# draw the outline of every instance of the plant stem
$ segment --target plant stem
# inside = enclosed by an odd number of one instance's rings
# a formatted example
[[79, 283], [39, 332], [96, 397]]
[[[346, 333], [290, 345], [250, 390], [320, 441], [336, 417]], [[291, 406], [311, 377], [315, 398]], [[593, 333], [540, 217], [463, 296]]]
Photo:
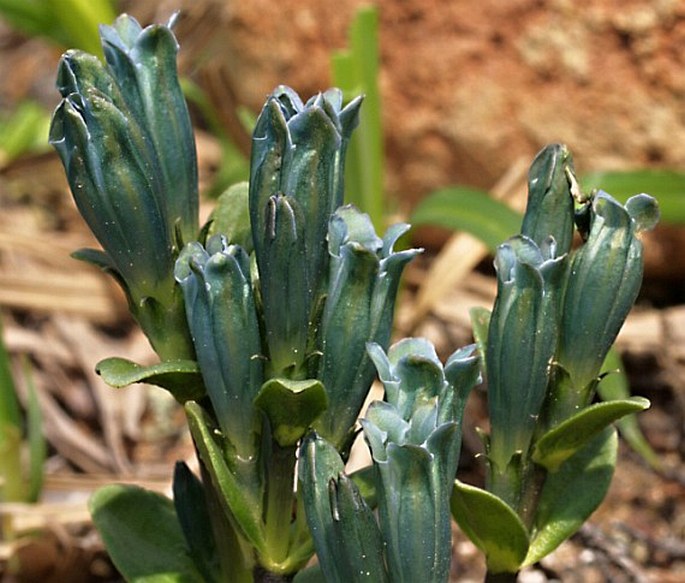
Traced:
[[254, 570], [253, 576], [254, 578], [254, 583], [288, 583], [294, 579], [294, 575], [285, 575], [275, 574], [268, 571], [261, 567], [257, 566]]
[[[212, 530], [217, 547], [217, 551], [222, 580], [232, 583], [251, 583], [250, 575], [252, 559], [246, 546], [241, 544], [239, 537], [225, 513], [216, 491], [211, 486], [205, 486], [205, 494], [208, 506]], [[205, 466], [201, 462], [200, 467], [202, 475], [203, 483], [207, 485], [212, 483]]]
[[261, 561], [263, 565], [267, 562], [276, 567], [287, 559], [290, 542], [290, 526], [292, 521], [294, 472], [296, 457], [296, 447], [282, 447], [274, 442], [270, 462], [267, 469], [267, 494], [265, 524], [266, 551], [269, 555]]
[[487, 572], [485, 578], [485, 583], [516, 583], [518, 577], [518, 573], [495, 573]]
[[532, 528], [539, 501], [546, 478], [547, 473], [545, 469], [529, 461], [528, 467], [524, 469], [523, 480], [523, 488], [521, 498], [517, 512], [523, 522], [530, 531]]

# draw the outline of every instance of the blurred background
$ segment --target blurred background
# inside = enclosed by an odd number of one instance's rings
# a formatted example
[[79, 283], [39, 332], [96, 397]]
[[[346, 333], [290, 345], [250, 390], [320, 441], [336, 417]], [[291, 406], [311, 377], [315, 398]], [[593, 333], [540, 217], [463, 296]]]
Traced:
[[[86, 497], [100, 484], [122, 479], [167, 492], [173, 461], [194, 457], [181, 413], [160, 389], [138, 386], [119, 391], [106, 387], [93, 371], [96, 361], [112, 355], [153, 363], [154, 355], [128, 316], [124, 299], [111, 281], [68, 255], [77, 248], [96, 245], [75, 209], [57, 156], [46, 146], [49, 117], [60, 99], [54, 86], [58, 57], [69, 47], [98, 52], [97, 24], [126, 11], [144, 24], [167, 21], [178, 9], [179, 66], [197, 132], [204, 217], [223, 188], [247, 177], [251, 126], [267, 95], [279, 84], [289, 84], [305, 98], [336, 83], [350, 93], [367, 93], [366, 141], [373, 154], [352, 164], [372, 174], [370, 199], [362, 199], [379, 227], [399, 219], [414, 222], [413, 243], [428, 250], [410, 269], [399, 307], [398, 333], [430, 336], [444, 356], [471, 340], [468, 308], [492, 305], [495, 290], [490, 247], [483, 236], [498, 227], [475, 196], [498, 200], [517, 211], [525, 202], [526, 168], [545, 143], [567, 143], [585, 187], [601, 186], [619, 198], [645, 191], [662, 201], [662, 225], [645, 236], [646, 272], [642, 296], [617, 342], [631, 391], [650, 398], [653, 404], [622, 448], [615, 481], [605, 503], [576, 537], [523, 576], [532, 581], [683, 581], [685, 575], [685, 175], [685, 3], [680, 0], [479, 0], [379, 0], [158, 0], [0, 0], [0, 305], [9, 359], [0, 404], [18, 395], [20, 458], [35, 460], [37, 480], [1, 502], [0, 572], [7, 581], [117, 581], [117, 576], [88, 520]], [[462, 472], [474, 483], [480, 479], [476, 428], [485, 422], [482, 390], [470, 402]], [[454, 581], [481, 580], [484, 568], [474, 548], [456, 533]], [[42, 441], [29, 435], [30, 416], [36, 417]], [[465, 224], [463, 214], [473, 207], [476, 224]], [[366, 21], [358, 17], [369, 6], [376, 8]]]

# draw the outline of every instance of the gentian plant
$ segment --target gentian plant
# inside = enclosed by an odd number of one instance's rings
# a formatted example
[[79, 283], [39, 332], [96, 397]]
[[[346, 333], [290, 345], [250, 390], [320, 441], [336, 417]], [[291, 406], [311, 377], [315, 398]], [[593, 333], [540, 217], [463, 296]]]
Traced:
[[[457, 481], [451, 505], [458, 524], [485, 553], [491, 579], [515, 580], [517, 571], [540, 560], [576, 531], [605, 497], [616, 461], [617, 442], [612, 423], [623, 416], [649, 407], [647, 400], [639, 397], [593, 404], [603, 362], [637, 296], [642, 278], [642, 246], [637, 233], [653, 227], [659, 218], [655, 199], [643, 194], [634, 196], [623, 206], [603, 191], [583, 195], [575, 178], [572, 158], [566, 147], [556, 144], [541, 150], [529, 171], [529, 198], [520, 233], [499, 246], [495, 260], [499, 288], [492, 313], [474, 311], [474, 321], [487, 369], [490, 434], [484, 437], [487, 472], [485, 491]], [[573, 248], [574, 230], [579, 232], [581, 244]]]
[[[647, 405], [640, 398], [591, 406], [599, 367], [637, 293], [641, 271], [640, 245], [634, 234], [654, 222], [654, 201], [641, 195], [622, 207], [602, 192], [584, 201], [576, 190], [568, 152], [558, 145], [544, 151], [532, 165], [530, 203], [520, 235], [501, 246], [496, 257], [500, 291], [489, 325], [476, 328], [490, 383], [491, 434], [487, 440], [488, 491], [454, 483], [461, 447], [462, 416], [468, 393], [481, 379], [482, 358], [475, 344], [456, 351], [443, 365], [429, 341], [411, 337], [389, 347], [395, 301], [403, 268], [420, 250], [393, 250], [408, 225], [395, 225], [379, 238], [369, 217], [343, 201], [345, 154], [359, 115], [360, 97], [344, 105], [341, 91], [333, 88], [304, 102], [289, 87], [279, 87], [269, 96], [257, 120], [253, 136], [249, 184], [237, 184], [224, 195], [207, 225], [198, 225], [197, 162], [189, 115], [178, 81], [175, 59], [178, 47], [170, 25], [144, 27], [126, 15], [100, 30], [105, 61], [79, 51], [68, 51], [59, 63], [58, 86], [63, 99], [53, 117], [50, 138], [62, 159], [77, 206], [103, 248], [76, 253], [114, 276], [126, 294], [130, 309], [161, 361], [149, 367], [114, 357], [97, 364], [98, 372], [114, 387], [143, 381], [167, 388], [184, 408], [199, 463], [199, 476], [179, 462], [173, 476], [173, 499], [132, 486], [112, 485], [97, 491], [91, 500], [92, 516], [114, 561], [126, 579], [136, 581], [312, 581], [447, 581], [451, 555], [450, 505], [462, 527], [486, 553], [492, 574], [511, 573], [542, 556], [573, 530], [558, 526], [564, 493], [596, 483], [571, 506], [572, 526], [577, 527], [602, 498], [616, 452], [611, 421]], [[370, 450], [372, 465], [348, 475], [345, 462], [360, 430]], [[358, 418], [376, 375], [386, 389], [384, 399], [371, 403], [358, 427]], [[574, 217], [586, 242], [571, 252]], [[315, 552], [319, 564], [303, 571]]]

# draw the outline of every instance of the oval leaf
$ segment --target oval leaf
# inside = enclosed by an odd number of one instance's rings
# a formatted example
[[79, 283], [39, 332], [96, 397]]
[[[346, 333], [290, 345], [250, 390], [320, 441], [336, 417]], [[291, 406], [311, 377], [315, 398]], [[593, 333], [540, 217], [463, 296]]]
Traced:
[[415, 226], [425, 225], [429, 224], [466, 232], [481, 240], [491, 251], [495, 251], [499, 244], [520, 231], [521, 215], [503, 203], [491, 198], [487, 192], [466, 187], [452, 187], [432, 192], [417, 206], [409, 222]]
[[612, 428], [607, 428], [562, 465], [558, 472], [548, 474], [544, 485], [535, 518], [536, 529], [523, 566], [534, 564], [558, 547], [562, 542], [576, 532], [603, 500], [610, 484], [616, 462], [617, 442], [616, 431]]
[[218, 556], [215, 542], [212, 531], [212, 524], [202, 483], [199, 478], [195, 476], [185, 462], [176, 462], [173, 479], [173, 500], [176, 514], [187, 544], [190, 553], [203, 577], [209, 581], [217, 579], [219, 572]]
[[134, 383], [146, 383], [156, 385], [166, 389], [181, 403], [190, 400], [196, 400], [204, 397], [205, 391], [198, 365], [194, 360], [178, 360], [161, 362], [151, 366], [144, 366], [123, 358], [113, 357], [100, 361], [96, 367], [96, 371], [106, 383], [115, 388], [122, 388]]
[[529, 538], [525, 526], [513, 510], [503, 501], [491, 493], [456, 480], [451, 499], [451, 513], [461, 528], [474, 544], [485, 553], [488, 569], [492, 573], [517, 573], [528, 552]]
[[202, 583], [203, 579], [189, 555], [172, 501], [162, 495], [131, 485], [110, 485], [97, 490], [90, 499], [89, 508], [94, 522], [115, 565], [127, 581], [151, 583]]
[[610, 424], [626, 415], [647, 409], [651, 405], [647, 399], [640, 397], [635, 397], [628, 399], [611, 401], [595, 404], [581, 411], [572, 417], [564, 421], [543, 435], [537, 442], [534, 447], [532, 458], [536, 463], [544, 467], [551, 472], [557, 471], [564, 462], [583, 447]]

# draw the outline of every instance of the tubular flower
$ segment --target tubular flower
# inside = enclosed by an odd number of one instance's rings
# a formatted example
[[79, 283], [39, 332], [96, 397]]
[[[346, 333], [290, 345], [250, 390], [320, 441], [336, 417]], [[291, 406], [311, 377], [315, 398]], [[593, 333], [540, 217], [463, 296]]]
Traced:
[[387, 354], [376, 344], [370, 344], [368, 350], [386, 390], [386, 401], [373, 401], [362, 424], [365, 437], [370, 447], [375, 470], [378, 500], [379, 522], [387, 547], [387, 562], [391, 580], [412, 582], [424, 578], [430, 581], [447, 581], [449, 573], [451, 540], [449, 505], [461, 447], [461, 424], [466, 399], [473, 386], [480, 381], [479, 358], [474, 355], [475, 346], [468, 346], [454, 353], [443, 368], [432, 345], [425, 339], [407, 338], [392, 346]]
[[[80, 251], [77, 257], [94, 263], [115, 275], [127, 293], [132, 311], [160, 355], [177, 358], [193, 353], [187, 344], [182, 307], [174, 290], [173, 267], [177, 252], [176, 231], [186, 240], [194, 238], [198, 220], [197, 170], [194, 141], [187, 108], [181, 92], [176, 70], [177, 42], [169, 26], [156, 25], [142, 29], [135, 19], [123, 15], [110, 27], [102, 27], [101, 33], [106, 63], [101, 63], [96, 57], [80, 51], [67, 51], [60, 61], [57, 84], [63, 99], [54, 113], [50, 131], [50, 141], [61, 157], [77, 207], [102, 246], [105, 253], [90, 250]], [[178, 323], [174, 341], [166, 340], [160, 326], [171, 319]]]
[[592, 204], [590, 231], [586, 242], [573, 256], [570, 266], [564, 300], [558, 353], [556, 359], [558, 366], [568, 374], [573, 389], [568, 397], [574, 402], [563, 406], [570, 411], [573, 407], [586, 406], [593, 393], [594, 385], [607, 354], [637, 297], [641, 284], [643, 271], [642, 244], [636, 235], [641, 231], [652, 228], [658, 220], [658, 208], [653, 197], [642, 194], [633, 197], [623, 206], [606, 193], [600, 191], [595, 197]]

